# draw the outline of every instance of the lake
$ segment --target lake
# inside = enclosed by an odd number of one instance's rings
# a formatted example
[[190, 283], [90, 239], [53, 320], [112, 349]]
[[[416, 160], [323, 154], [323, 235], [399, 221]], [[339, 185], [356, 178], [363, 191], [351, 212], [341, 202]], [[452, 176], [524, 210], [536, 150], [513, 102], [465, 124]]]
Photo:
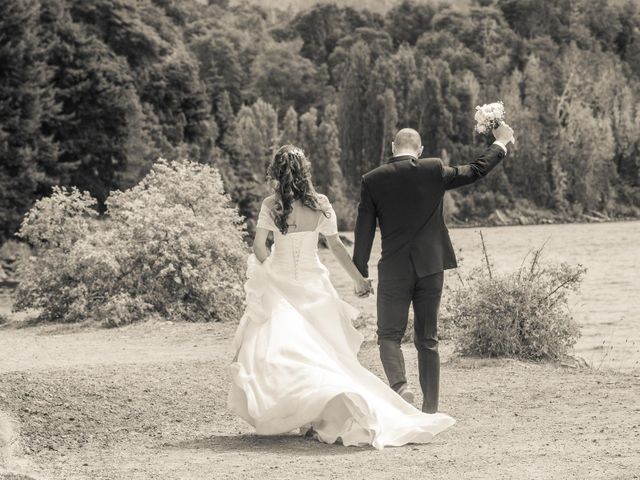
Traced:
[[463, 260], [460, 268], [463, 272], [480, 264], [482, 260], [482, 254], [479, 230], [482, 230], [492, 263], [496, 271], [509, 272], [518, 268], [527, 252], [546, 243], [542, 260], [583, 265], [588, 269], [579, 293], [571, 295], [570, 305], [574, 317], [582, 327], [582, 335], [575, 347], [575, 353], [597, 367], [627, 370], [640, 367], [640, 221], [627, 222], [477, 228], [451, 228], [450, 232], [456, 251]]
[[[640, 221], [624, 222], [469, 228], [450, 228], [450, 233], [460, 264], [459, 270], [464, 273], [482, 264], [483, 257], [479, 232], [482, 230], [494, 271], [508, 273], [515, 271], [529, 252], [546, 244], [542, 257], [542, 262], [581, 264], [588, 269], [579, 292], [570, 294], [570, 310], [581, 327], [581, 335], [573, 352], [595, 367], [627, 371], [640, 368]], [[331, 279], [341, 296], [373, 319], [375, 315], [375, 300], [359, 299], [353, 295], [353, 284], [329, 252], [325, 249], [321, 254], [321, 258], [331, 272]], [[380, 237], [377, 231], [369, 267], [375, 282], [376, 267], [380, 252]], [[447, 283], [457, 282], [456, 276], [451, 270], [445, 277]], [[348, 232], [346, 236], [352, 239], [354, 234]]]
[[[482, 228], [491, 260], [496, 271], [509, 272], [518, 268], [527, 252], [546, 243], [542, 261], [563, 262], [583, 265], [588, 269], [580, 291], [572, 295], [570, 304], [573, 315], [582, 327], [582, 335], [575, 347], [575, 353], [596, 367], [628, 370], [640, 367], [640, 221], [591, 224], [573, 224]], [[451, 228], [450, 232], [458, 257], [462, 259], [460, 269], [463, 273], [481, 264], [482, 254], [479, 228]], [[362, 300], [354, 296], [350, 279], [327, 250], [323, 250], [320, 255], [331, 271], [332, 280], [345, 300], [374, 316], [375, 302], [370, 299]], [[0, 314], [10, 315], [10, 298], [6, 295], [0, 295]], [[379, 253], [379, 234], [377, 234], [372, 256], [372, 263], [376, 263]], [[456, 280], [449, 274], [448, 283]]]

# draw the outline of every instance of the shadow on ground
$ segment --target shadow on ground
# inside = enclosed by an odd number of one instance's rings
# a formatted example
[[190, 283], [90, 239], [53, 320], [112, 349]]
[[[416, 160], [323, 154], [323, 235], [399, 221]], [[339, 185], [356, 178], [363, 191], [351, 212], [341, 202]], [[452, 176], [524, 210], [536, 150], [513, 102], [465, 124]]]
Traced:
[[253, 453], [261, 452], [277, 454], [319, 456], [353, 454], [373, 450], [372, 446], [362, 447], [345, 447], [339, 444], [326, 444], [311, 438], [305, 438], [299, 435], [284, 435], [262, 436], [250, 434], [243, 434], [239, 435], [217, 435], [163, 445], [167, 448], [190, 449], [209, 449], [217, 452], [236, 451], [247, 451]]

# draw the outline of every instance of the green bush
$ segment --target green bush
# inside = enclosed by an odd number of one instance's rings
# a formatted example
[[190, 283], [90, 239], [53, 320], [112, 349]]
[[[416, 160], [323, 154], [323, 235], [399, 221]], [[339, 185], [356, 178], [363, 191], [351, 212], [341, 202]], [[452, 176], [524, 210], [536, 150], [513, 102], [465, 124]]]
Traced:
[[55, 188], [52, 196], [39, 201], [25, 217], [19, 235], [34, 246], [35, 256], [24, 266], [16, 295], [15, 309], [38, 308], [43, 320], [73, 322], [90, 318], [112, 326], [128, 323], [154, 313], [171, 320], [216, 321], [236, 318], [242, 306], [245, 253], [243, 241], [244, 227], [236, 209], [224, 193], [220, 175], [211, 167], [187, 161], [167, 162], [161, 159], [139, 184], [124, 192], [112, 192], [106, 203], [107, 211], [100, 217], [95, 210], [96, 202], [89, 194], [73, 189]]
[[511, 274], [499, 275], [492, 270], [483, 240], [485, 259], [484, 266], [474, 270], [465, 277], [459, 277], [459, 282], [449, 290], [444, 309], [452, 331], [457, 351], [463, 355], [475, 355], [493, 357], [513, 357], [532, 360], [557, 359], [563, 357], [574, 344], [579, 336], [579, 329], [568, 309], [568, 292], [578, 288], [586, 271], [582, 266], [558, 265], [542, 265], [541, 260], [542, 248], [534, 251], [529, 261], [525, 258], [520, 268]]

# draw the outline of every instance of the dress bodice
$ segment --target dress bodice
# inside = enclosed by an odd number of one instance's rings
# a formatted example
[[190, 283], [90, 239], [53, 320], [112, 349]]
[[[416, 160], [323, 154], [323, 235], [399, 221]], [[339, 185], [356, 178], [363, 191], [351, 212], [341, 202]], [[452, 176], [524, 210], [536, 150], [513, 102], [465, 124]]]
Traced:
[[324, 266], [321, 263], [318, 256], [318, 231], [312, 231], [310, 232], [295, 232], [284, 235], [278, 232], [274, 232], [274, 243], [272, 250], [270, 265], [274, 272], [291, 276], [298, 280], [303, 280], [308, 277], [312, 277], [317, 275], [319, 270], [324, 270]]
[[[337, 234], [337, 223], [335, 213], [328, 201], [323, 197], [322, 211], [313, 212], [316, 223], [314, 230], [300, 231], [295, 231], [282, 234], [276, 226], [271, 215], [271, 209], [267, 201], [263, 202], [258, 219], [257, 227], [272, 231], [274, 236], [274, 242], [268, 263], [273, 273], [290, 277], [302, 282], [317, 280], [319, 273], [326, 272], [326, 268], [320, 261], [318, 254], [318, 239], [319, 233], [328, 236]], [[294, 208], [308, 208], [294, 204]]]

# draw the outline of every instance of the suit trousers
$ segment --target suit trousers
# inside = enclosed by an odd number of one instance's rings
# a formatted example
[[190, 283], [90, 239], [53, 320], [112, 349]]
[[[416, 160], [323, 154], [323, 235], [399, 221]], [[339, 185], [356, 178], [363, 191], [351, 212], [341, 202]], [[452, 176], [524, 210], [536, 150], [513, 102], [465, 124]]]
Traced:
[[414, 344], [418, 352], [419, 379], [423, 395], [422, 411], [429, 413], [436, 413], [438, 408], [440, 359], [439, 360], [437, 331], [438, 313], [443, 289], [444, 271], [418, 278], [413, 265], [406, 275], [386, 275], [380, 272], [378, 283], [377, 310], [378, 319], [377, 332], [381, 361], [390, 385], [396, 391], [407, 382], [401, 342], [407, 328], [409, 308], [413, 303], [414, 317]]

